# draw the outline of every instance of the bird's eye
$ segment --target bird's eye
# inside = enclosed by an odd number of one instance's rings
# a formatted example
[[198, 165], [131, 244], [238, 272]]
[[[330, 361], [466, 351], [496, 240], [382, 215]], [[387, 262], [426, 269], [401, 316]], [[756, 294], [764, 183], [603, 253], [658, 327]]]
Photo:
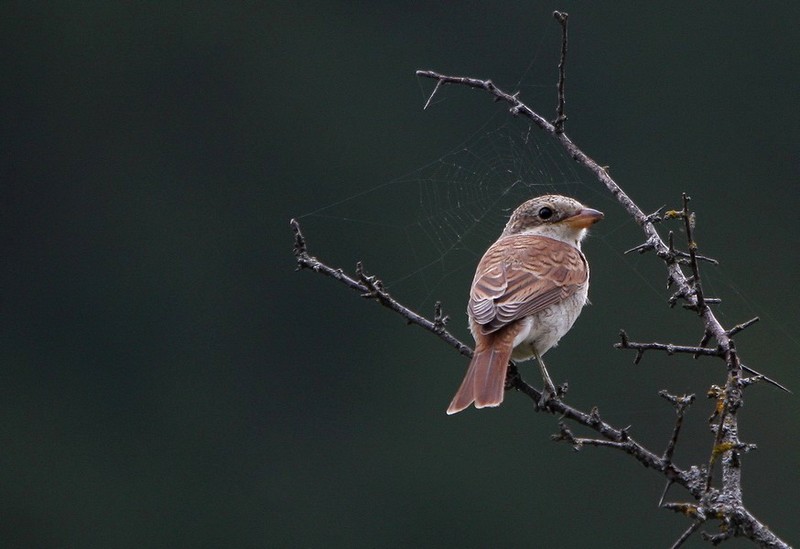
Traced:
[[553, 216], [553, 211], [551, 208], [547, 207], [543, 207], [539, 210], [538, 215], [541, 219], [545, 220]]

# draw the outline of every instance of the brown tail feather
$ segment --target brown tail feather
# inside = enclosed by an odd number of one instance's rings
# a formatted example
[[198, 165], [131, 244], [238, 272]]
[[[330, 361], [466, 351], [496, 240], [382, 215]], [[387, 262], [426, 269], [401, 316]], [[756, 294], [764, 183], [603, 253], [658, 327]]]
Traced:
[[447, 414], [451, 415], [463, 410], [474, 402], [476, 408], [500, 406], [504, 396], [506, 373], [512, 350], [513, 335], [510, 339], [501, 337], [495, 338], [488, 347], [478, 346], [461, 385], [447, 410]]

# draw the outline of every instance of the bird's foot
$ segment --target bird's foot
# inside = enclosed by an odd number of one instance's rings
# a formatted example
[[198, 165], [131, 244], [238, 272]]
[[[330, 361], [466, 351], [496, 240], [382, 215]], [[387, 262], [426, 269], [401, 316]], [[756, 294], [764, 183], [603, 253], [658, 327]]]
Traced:
[[554, 386], [550, 385], [545, 385], [542, 390], [541, 395], [537, 403], [537, 409], [543, 410], [547, 408], [547, 404], [552, 400], [558, 399], [558, 391]]
[[549, 403], [556, 400], [560, 400], [566, 393], [568, 389], [568, 384], [565, 382], [564, 384], [557, 387], [550, 385], [545, 385], [541, 393], [541, 396], [536, 404], [537, 410], [542, 410], [546, 409]]

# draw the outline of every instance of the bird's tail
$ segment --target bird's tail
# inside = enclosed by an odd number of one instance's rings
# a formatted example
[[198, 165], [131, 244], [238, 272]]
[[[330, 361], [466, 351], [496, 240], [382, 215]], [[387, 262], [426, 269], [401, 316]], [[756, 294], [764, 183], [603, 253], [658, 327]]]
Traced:
[[462, 383], [447, 409], [447, 414], [451, 415], [463, 410], [474, 402], [476, 408], [500, 406], [504, 397], [506, 374], [513, 347], [513, 341], [502, 341], [508, 338], [494, 336], [488, 345], [478, 345]]

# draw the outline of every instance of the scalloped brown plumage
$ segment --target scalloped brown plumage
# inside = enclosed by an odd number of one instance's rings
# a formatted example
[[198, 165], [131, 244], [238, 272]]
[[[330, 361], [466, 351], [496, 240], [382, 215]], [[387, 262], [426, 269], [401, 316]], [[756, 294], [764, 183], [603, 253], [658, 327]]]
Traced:
[[503, 401], [505, 380], [509, 360], [536, 357], [542, 371], [546, 391], [554, 391], [541, 357], [570, 329], [587, 300], [589, 273], [588, 265], [579, 247], [588, 227], [603, 217], [601, 213], [584, 206], [573, 199], [557, 195], [547, 195], [529, 200], [514, 211], [503, 234], [486, 252], [478, 265], [471, 289], [468, 310], [471, 331], [476, 342], [475, 353], [462, 383], [447, 411], [449, 415], [461, 411], [474, 402], [476, 408], [497, 406]]

